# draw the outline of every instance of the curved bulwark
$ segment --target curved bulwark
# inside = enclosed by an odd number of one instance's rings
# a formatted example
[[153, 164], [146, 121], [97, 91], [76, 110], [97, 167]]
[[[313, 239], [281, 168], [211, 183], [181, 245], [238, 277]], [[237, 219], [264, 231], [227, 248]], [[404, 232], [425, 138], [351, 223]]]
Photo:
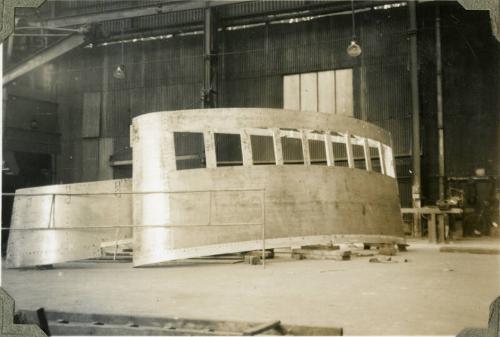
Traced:
[[[269, 248], [290, 247], [336, 242], [404, 242], [397, 184], [394, 174], [390, 135], [386, 131], [363, 121], [329, 114], [269, 109], [211, 109], [152, 113], [135, 118], [132, 126], [133, 164], [133, 191], [142, 193], [134, 195], [134, 265], [138, 266], [185, 258]], [[285, 135], [304, 134], [308, 131], [320, 136], [355, 135], [362, 141], [385, 148], [385, 173], [356, 168], [351, 162], [348, 167], [336, 166], [330, 159], [327, 165], [310, 165], [306, 159], [303, 165], [288, 165], [277, 158], [275, 165], [252, 165], [252, 159], [245, 158], [245, 135], [255, 129], [268, 130], [274, 135], [275, 156], [279, 157], [281, 149], [275, 142]], [[196, 132], [204, 134], [206, 168], [176, 170], [174, 132]], [[241, 166], [217, 167], [212, 133], [240, 134], [242, 139], [243, 159]], [[307, 136], [302, 136], [302, 143], [307, 150]], [[304, 158], [309, 155], [304, 149]]]
[[14, 201], [13, 212], [6, 259], [7, 267], [14, 268], [51, 264], [100, 256], [101, 244], [108, 242], [132, 238], [132, 203], [130, 194], [118, 194], [131, 192], [131, 180], [125, 179], [62, 185], [56, 185], [22, 189], [17, 190]]

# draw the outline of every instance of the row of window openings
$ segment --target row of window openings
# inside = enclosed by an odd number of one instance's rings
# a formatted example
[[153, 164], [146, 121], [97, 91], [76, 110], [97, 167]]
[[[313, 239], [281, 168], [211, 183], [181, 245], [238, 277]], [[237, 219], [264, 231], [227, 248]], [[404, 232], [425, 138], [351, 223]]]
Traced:
[[[203, 133], [187, 132], [174, 132], [174, 139], [177, 170], [193, 169], [206, 167], [204, 139]], [[215, 133], [214, 136], [217, 167], [232, 166], [243, 166], [243, 157], [241, 145], [241, 136], [237, 134], [231, 134]], [[250, 139], [253, 165], [276, 165], [273, 136], [250, 135]], [[285, 136], [281, 138], [283, 163], [288, 165], [293, 164], [304, 164], [302, 142], [301, 138], [290, 138]], [[327, 165], [326, 151], [324, 140], [308, 140], [311, 165]], [[332, 142], [332, 147], [335, 166], [349, 166], [348, 161], [347, 146], [345, 142]], [[352, 143], [354, 168], [366, 169], [364, 146]], [[376, 172], [382, 172], [378, 147], [369, 146], [372, 170]]]

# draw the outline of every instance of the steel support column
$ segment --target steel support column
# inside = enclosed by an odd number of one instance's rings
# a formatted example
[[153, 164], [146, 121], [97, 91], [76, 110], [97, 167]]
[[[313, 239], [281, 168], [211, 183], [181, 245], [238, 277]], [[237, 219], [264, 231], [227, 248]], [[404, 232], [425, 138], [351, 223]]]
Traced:
[[444, 139], [443, 107], [442, 70], [441, 40], [441, 24], [439, 4], [436, 4], [435, 25], [436, 53], [436, 81], [437, 113], [438, 140], [439, 148], [438, 152], [439, 156], [438, 162], [439, 182], [439, 199], [443, 201], [446, 196], [445, 187], [445, 162]]
[[216, 97], [216, 76], [217, 72], [216, 63], [216, 40], [215, 36], [217, 32], [215, 20], [214, 9], [208, 6], [204, 9], [204, 86], [202, 90], [202, 108], [214, 108], [217, 106]]
[[[418, 80], [418, 66], [417, 43], [416, 1], [408, 1], [409, 17], [409, 28], [408, 32], [410, 43], [411, 84], [412, 104], [412, 162], [413, 170], [412, 193], [412, 203], [414, 208], [421, 208], [421, 171], [420, 148], [420, 112]], [[413, 233], [416, 237], [421, 235], [420, 216], [414, 216], [414, 224]]]

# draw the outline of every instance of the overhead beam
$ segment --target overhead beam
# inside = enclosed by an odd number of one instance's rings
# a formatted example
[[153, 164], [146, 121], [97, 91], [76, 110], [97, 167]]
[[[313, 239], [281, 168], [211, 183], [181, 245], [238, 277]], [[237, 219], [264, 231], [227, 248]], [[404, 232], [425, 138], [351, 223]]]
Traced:
[[6, 71], [3, 77], [3, 84], [4, 86], [12, 81], [42, 65], [47, 63], [68, 52], [86, 43], [85, 35], [78, 33], [76, 33], [48, 47], [28, 58], [28, 59]]
[[240, 0], [236, 1], [226, 0], [210, 1], [208, 2], [196, 0], [177, 0], [173, 1], [168, 1], [164, 4], [158, 4], [154, 6], [149, 6], [114, 10], [88, 14], [46, 19], [28, 22], [31, 26], [48, 27], [64, 27], [89, 24], [107, 21], [117, 20], [145, 16], [162, 14], [166, 13], [204, 8], [208, 6], [212, 7], [250, 1], [248, 0]]

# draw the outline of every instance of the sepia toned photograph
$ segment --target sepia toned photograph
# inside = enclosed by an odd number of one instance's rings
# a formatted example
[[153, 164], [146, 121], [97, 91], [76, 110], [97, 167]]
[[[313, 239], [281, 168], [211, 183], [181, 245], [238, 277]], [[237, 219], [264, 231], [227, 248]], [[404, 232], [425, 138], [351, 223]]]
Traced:
[[0, 68], [2, 72], [2, 169], [0, 309], [0, 337], [93, 336], [427, 336], [500, 337], [500, 127], [500, 0], [0, 0]]

